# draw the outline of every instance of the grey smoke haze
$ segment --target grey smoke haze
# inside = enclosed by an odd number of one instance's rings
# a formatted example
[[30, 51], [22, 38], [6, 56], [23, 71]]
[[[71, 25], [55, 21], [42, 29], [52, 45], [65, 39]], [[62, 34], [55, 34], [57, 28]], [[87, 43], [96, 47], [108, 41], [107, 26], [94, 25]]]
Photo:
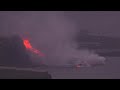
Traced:
[[38, 12], [32, 12], [34, 11], [28, 12], [6, 12], [2, 12], [1, 10], [0, 15], [1, 19], [0, 24], [1, 29], [0, 34], [3, 35], [11, 35], [17, 33], [15, 34], [25, 35], [25, 33], [28, 33], [28, 37], [29, 37], [31, 42], [34, 47], [40, 49], [44, 54], [45, 52], [46, 57], [41, 59], [44, 59], [45, 63], [51, 65], [63, 65], [67, 63], [67, 60], [69, 60], [74, 57], [80, 58], [80, 60], [90, 61], [90, 60], [94, 61], [105, 60], [105, 58], [100, 58], [102, 57], [88, 50], [76, 50], [74, 46], [75, 46], [78, 44], [74, 42], [73, 39], [78, 29], [78, 25], [74, 20], [70, 19], [68, 19], [65, 15], [67, 14], [64, 12], [60, 12], [62, 11], [57, 12], [53, 11], [43, 12], [42, 11]]

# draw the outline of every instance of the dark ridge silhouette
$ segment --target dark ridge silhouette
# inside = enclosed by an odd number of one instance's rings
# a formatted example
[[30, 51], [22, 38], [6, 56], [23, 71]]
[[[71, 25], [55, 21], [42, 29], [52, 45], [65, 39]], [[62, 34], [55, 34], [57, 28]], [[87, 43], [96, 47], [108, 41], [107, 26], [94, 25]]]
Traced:
[[85, 48], [84, 49], [86, 48], [90, 50], [94, 50], [99, 54], [103, 56], [120, 56], [120, 41], [119, 43], [120, 39], [120, 38], [105, 36], [99, 35], [95, 35], [85, 30], [85, 31], [83, 30], [79, 32], [78, 33], [76, 37], [76, 39], [75, 39], [78, 44], [78, 47], [76, 48], [81, 49]]
[[49, 72], [44, 72], [33, 70], [28, 70], [33, 66], [32, 64], [34, 63], [31, 62], [29, 54], [26, 49], [21, 38], [19, 36], [15, 35], [14, 36], [8, 37], [0, 37], [0, 78], [3, 79], [50, 79], [52, 78], [50, 74], [47, 73]]
[[0, 67], [0, 79], [52, 79], [51, 75], [47, 72], [45, 71], [40, 71], [32, 69], [21, 68], [11, 67]]
[[31, 63], [30, 58], [23, 44], [23, 42], [21, 38], [19, 36], [15, 35], [14, 36], [8, 37], [0, 37], [0, 65], [3, 66], [7, 66], [22, 67], [28, 67], [32, 65], [32, 61]]

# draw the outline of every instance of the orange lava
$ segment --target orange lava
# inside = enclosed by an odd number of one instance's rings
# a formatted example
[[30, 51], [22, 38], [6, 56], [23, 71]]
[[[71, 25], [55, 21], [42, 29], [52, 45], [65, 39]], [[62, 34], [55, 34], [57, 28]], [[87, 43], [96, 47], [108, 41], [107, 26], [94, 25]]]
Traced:
[[36, 54], [40, 56], [45, 56], [43, 53], [38, 50], [34, 48], [33, 48], [28, 39], [23, 39], [23, 43], [27, 50], [29, 50]]

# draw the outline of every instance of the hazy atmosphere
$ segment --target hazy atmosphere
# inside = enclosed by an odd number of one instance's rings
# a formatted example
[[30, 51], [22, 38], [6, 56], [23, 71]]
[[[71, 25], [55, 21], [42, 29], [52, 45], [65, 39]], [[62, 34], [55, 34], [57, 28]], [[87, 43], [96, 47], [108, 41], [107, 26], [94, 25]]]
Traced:
[[[86, 30], [92, 34], [95, 35], [100, 36], [98, 35], [104, 36], [115, 37], [119, 38], [120, 36], [120, 24], [119, 26], [120, 20], [120, 12], [100, 11], [0, 11], [0, 36], [10, 36], [15, 34], [29, 38], [30, 41], [33, 47], [40, 50], [41, 52], [45, 54], [45, 56], [40, 58], [36, 60], [32, 59], [32, 62], [36, 62], [39, 64], [40, 61], [44, 62], [44, 64], [51, 66], [64, 66], [68, 64], [70, 60], [74, 58], [78, 58], [79, 59], [77, 63], [80, 63], [84, 61], [88, 66], [94, 63], [104, 63], [100, 70], [103, 70], [110, 71], [102, 68], [109, 64], [105, 62], [113, 64], [110, 66], [112, 69], [116, 68], [116, 64], [113, 65], [114, 61], [109, 61], [107, 57], [100, 55], [92, 49], [84, 48], [85, 49], [80, 49], [76, 48], [80, 46], [80, 44], [74, 39], [77, 38], [78, 32], [80, 32]], [[64, 74], [59, 78], [64, 78]], [[77, 78], [81, 78], [78, 75]], [[75, 78], [74, 74], [73, 78]], [[70, 71], [69, 69], [68, 72]]]

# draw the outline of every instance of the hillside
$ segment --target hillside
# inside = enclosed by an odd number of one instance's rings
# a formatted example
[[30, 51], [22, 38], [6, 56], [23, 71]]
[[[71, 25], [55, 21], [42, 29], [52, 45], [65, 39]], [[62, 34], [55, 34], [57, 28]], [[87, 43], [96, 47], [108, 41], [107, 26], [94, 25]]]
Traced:
[[8, 66], [23, 67], [27, 67], [31, 65], [32, 63], [30, 60], [30, 58], [23, 44], [23, 42], [21, 38], [19, 36], [15, 35], [16, 36], [6, 37], [0, 37], [0, 65], [4, 66]]

